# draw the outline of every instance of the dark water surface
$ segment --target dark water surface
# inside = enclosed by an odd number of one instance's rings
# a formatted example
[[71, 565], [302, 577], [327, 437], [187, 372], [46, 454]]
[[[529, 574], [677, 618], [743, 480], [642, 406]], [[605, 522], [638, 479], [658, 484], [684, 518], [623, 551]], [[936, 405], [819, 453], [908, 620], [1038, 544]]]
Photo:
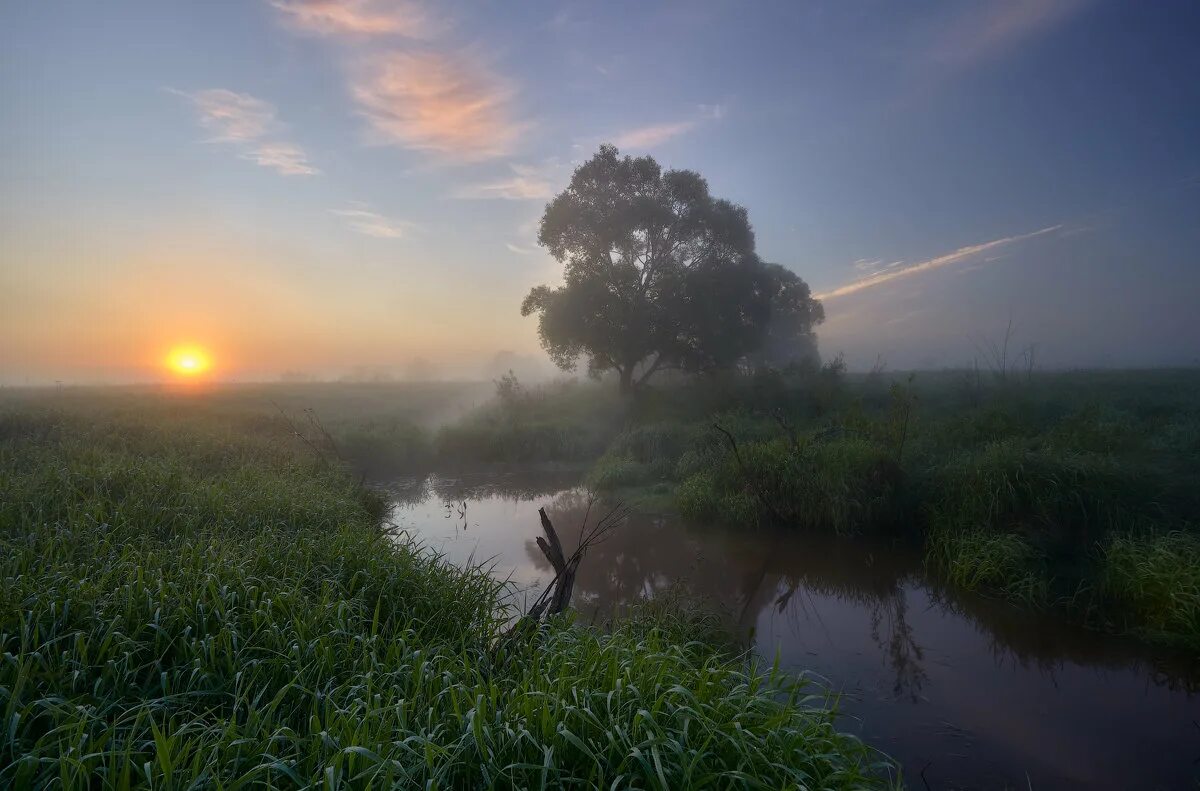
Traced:
[[[676, 517], [634, 514], [613, 536], [586, 556], [577, 579], [574, 603], [584, 619], [606, 617], [618, 606], [682, 582], [725, 610], [761, 656], [816, 674], [841, 697], [842, 726], [902, 762], [909, 788], [1033, 788], [1185, 789], [1200, 787], [1200, 661], [1094, 633], [1049, 617], [946, 589], [924, 574], [914, 548], [871, 540], [848, 541], [791, 532], [750, 531], [694, 526]], [[578, 476], [543, 473], [430, 478], [393, 481], [395, 523], [459, 564], [491, 562], [495, 572], [535, 597], [554, 575], [533, 541], [539, 530], [537, 507], [545, 506], [569, 551], [587, 507], [587, 494], [574, 486]]]

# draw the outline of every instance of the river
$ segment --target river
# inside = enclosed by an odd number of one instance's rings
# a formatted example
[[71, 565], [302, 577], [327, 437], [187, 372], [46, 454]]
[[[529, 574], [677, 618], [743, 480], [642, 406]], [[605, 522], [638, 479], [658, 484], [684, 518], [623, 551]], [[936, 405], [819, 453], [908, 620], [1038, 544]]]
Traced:
[[[1057, 618], [949, 589], [926, 575], [914, 547], [875, 539], [845, 539], [794, 532], [690, 525], [676, 516], [635, 513], [582, 561], [573, 603], [584, 621], [604, 622], [625, 603], [681, 586], [721, 610], [758, 655], [812, 676], [838, 696], [842, 727], [901, 762], [909, 788], [1172, 789], [1200, 787], [1200, 663], [1194, 658], [1091, 632]], [[540, 531], [537, 509], [544, 505], [569, 550], [589, 503], [575, 473], [432, 476], [391, 480], [393, 523], [457, 564], [487, 564], [496, 576], [511, 579], [518, 602], [533, 599], [554, 574], [533, 541]], [[592, 519], [605, 508], [595, 504]]]

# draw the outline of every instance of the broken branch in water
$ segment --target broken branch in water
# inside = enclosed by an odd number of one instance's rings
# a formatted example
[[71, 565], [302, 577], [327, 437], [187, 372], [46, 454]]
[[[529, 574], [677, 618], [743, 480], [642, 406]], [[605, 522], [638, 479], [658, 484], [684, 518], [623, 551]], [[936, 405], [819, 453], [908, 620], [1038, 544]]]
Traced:
[[[510, 632], [514, 632], [524, 623], [535, 622], [563, 612], [569, 607], [577, 570], [588, 549], [606, 540], [610, 533], [626, 519], [630, 510], [623, 504], [618, 503], [589, 529], [586, 515], [580, 529], [580, 544], [570, 556], [566, 556], [556, 530], [544, 508], [538, 510], [544, 536], [538, 536], [536, 540], [538, 546], [549, 561], [555, 572], [554, 577], [525, 616], [520, 619]], [[587, 513], [590, 514], [592, 502], [590, 500]]]

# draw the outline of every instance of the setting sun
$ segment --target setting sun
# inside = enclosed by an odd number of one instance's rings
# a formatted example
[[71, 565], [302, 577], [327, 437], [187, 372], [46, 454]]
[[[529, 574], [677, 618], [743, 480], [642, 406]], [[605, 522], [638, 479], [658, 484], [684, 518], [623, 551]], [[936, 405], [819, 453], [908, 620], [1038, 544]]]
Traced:
[[208, 369], [210, 364], [207, 354], [201, 349], [194, 347], [177, 347], [170, 352], [167, 359], [167, 365], [173, 372], [185, 376], [191, 376], [199, 374]]

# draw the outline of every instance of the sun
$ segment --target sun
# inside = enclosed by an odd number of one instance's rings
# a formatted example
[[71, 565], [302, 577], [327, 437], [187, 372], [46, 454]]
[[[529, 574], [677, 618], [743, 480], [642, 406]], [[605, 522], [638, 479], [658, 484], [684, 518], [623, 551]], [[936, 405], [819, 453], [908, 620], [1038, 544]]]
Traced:
[[167, 358], [167, 365], [173, 372], [182, 376], [195, 376], [204, 372], [210, 367], [210, 360], [208, 355], [200, 348], [193, 346], [182, 346], [172, 349]]

